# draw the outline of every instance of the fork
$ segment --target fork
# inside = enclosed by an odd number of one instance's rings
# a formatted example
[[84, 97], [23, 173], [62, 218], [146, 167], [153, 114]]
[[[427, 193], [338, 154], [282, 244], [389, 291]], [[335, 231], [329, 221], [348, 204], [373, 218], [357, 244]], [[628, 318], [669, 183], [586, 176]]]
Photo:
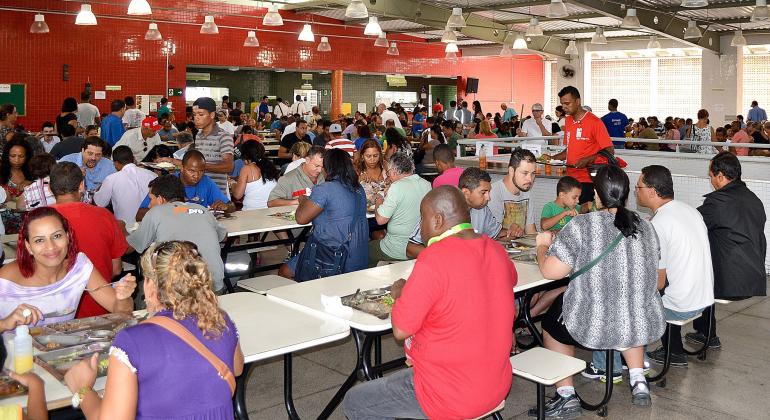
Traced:
[[107, 283], [94, 288], [85, 288], [84, 290], [88, 292], [94, 292], [103, 288], [108, 287], [114, 287], [122, 282], [122, 280], [119, 281], [111, 283]]

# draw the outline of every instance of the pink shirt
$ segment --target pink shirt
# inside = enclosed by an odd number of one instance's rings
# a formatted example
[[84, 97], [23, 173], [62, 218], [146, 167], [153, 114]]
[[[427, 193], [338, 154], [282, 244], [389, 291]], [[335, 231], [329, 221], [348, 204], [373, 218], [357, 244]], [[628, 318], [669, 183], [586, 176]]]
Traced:
[[444, 185], [450, 185], [458, 187], [459, 180], [464, 170], [463, 168], [454, 167], [444, 171], [441, 175], [437, 176], [433, 181], [432, 186], [434, 188]]
[[[739, 130], [738, 132], [733, 135], [732, 142], [735, 143], [752, 143], [753, 141], [751, 137], [743, 130]], [[735, 154], [738, 156], [748, 156], [749, 152], [749, 148], [745, 147], [735, 147]]]

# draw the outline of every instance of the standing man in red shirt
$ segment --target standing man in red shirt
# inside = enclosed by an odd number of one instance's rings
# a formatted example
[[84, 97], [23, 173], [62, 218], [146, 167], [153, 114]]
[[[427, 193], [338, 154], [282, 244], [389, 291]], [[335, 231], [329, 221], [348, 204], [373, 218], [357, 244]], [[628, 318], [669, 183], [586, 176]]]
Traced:
[[392, 326], [395, 339], [403, 341], [407, 359], [413, 366], [380, 379], [360, 384], [349, 391], [344, 401], [344, 410], [348, 419], [393, 418], [411, 418], [462, 419], [475, 418], [494, 409], [509, 393], [512, 378], [509, 354], [512, 343], [511, 330], [515, 316], [513, 288], [517, 281], [517, 272], [502, 246], [493, 239], [475, 233], [470, 222], [469, 209], [462, 194], [456, 187], [445, 185], [434, 189], [425, 196], [421, 204], [421, 229], [428, 246], [419, 256], [408, 281], [401, 279], [392, 284], [391, 293], [396, 300], [392, 312]]
[[550, 159], [562, 160], [566, 158], [567, 170], [567, 175], [575, 178], [583, 185], [579, 203], [582, 207], [582, 212], [587, 212], [590, 203], [594, 200], [594, 185], [589, 172], [589, 167], [596, 159], [600, 151], [604, 150], [614, 155], [614, 148], [604, 123], [593, 113], [582, 108], [579, 90], [572, 86], [565, 86], [558, 94], [566, 116], [564, 141], [566, 146], [565, 150], [554, 156], [543, 155]]
[[[81, 196], [85, 190], [83, 174], [80, 168], [74, 163], [64, 162], [54, 165], [50, 175], [50, 188], [56, 199], [56, 203], [53, 207], [65, 217], [74, 232], [78, 247], [92, 262], [96, 270], [109, 282], [115, 276], [122, 272], [121, 256], [126, 252], [128, 246], [121, 227], [112, 213], [103, 208], [81, 202]], [[98, 304], [88, 293], [84, 293], [76, 314], [77, 319], [109, 313], [108, 311]]]
[[444, 108], [440, 98], [437, 98], [432, 108], [432, 116], [440, 116], [443, 114]]

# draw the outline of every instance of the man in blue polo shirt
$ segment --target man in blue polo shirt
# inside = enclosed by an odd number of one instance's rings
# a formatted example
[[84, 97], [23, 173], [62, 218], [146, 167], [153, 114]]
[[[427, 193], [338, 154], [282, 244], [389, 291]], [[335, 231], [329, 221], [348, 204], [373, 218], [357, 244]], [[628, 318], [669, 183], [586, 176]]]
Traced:
[[103, 157], [103, 148], [104, 142], [101, 138], [94, 136], [86, 138], [83, 142], [81, 153], [73, 153], [65, 156], [58, 162], [71, 162], [76, 164], [84, 171], [85, 179], [85, 188], [90, 194], [98, 190], [105, 178], [116, 171], [112, 161]]
[[[617, 99], [611, 99], [608, 104], [608, 108], [610, 112], [603, 116], [601, 119], [607, 129], [609, 136], [613, 138], [621, 138], [625, 137], [625, 128], [628, 124], [628, 119], [626, 115], [618, 111], [618, 103]], [[625, 148], [625, 142], [621, 141], [613, 140], [614, 149], [621, 149]]]
[[[221, 191], [213, 180], [204, 174], [205, 168], [205, 159], [201, 152], [197, 150], [191, 150], [184, 154], [182, 161], [182, 169], [174, 175], [179, 177], [185, 189], [186, 202], [193, 203], [218, 211], [223, 211], [227, 213], [234, 212], [236, 209], [234, 205]], [[145, 214], [149, 211], [150, 205], [150, 198], [149, 194], [140, 205], [136, 217], [136, 221], [141, 221]]]
[[102, 139], [106, 141], [110, 146], [114, 146], [120, 139], [125, 132], [125, 128], [122, 121], [126, 108], [125, 102], [119, 98], [111, 102], [111, 113], [101, 121], [101, 131], [100, 135]]

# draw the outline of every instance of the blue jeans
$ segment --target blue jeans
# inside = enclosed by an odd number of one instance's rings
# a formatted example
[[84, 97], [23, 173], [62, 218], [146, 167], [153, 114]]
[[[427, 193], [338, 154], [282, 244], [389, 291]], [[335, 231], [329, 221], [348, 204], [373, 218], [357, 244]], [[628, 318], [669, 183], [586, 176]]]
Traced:
[[[686, 320], [694, 317], [703, 311], [702, 309], [692, 311], [682, 312], [675, 311], [664, 307], [664, 316], [667, 321], [675, 321]], [[602, 370], [606, 369], [606, 357], [604, 351], [594, 351], [592, 355], [592, 362], [595, 368]], [[621, 352], [614, 352], [613, 371], [614, 374], [619, 374], [622, 372], [621, 357]], [[681, 348], [681, 335], [679, 335], [679, 345]], [[672, 337], [672, 339], [676, 339], [676, 337]]]
[[414, 388], [414, 371], [410, 368], [400, 370], [383, 378], [362, 383], [349, 390], [343, 401], [344, 413], [349, 420], [380, 420], [400, 418], [421, 419], [427, 419], [417, 400]]

